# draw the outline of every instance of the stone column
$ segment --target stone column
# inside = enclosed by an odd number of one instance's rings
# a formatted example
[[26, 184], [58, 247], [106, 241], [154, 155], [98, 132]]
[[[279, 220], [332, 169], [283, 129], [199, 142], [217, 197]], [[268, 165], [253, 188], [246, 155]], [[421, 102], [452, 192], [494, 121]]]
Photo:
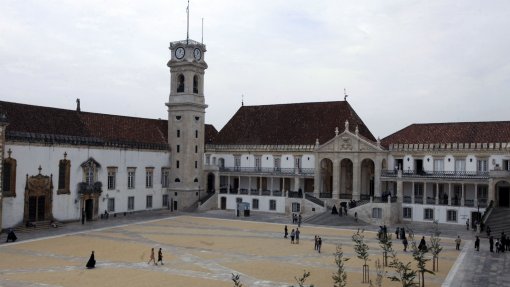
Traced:
[[248, 176], [248, 194], [250, 194], [251, 190], [251, 181], [252, 177], [250, 176]]
[[452, 202], [451, 199], [451, 183], [448, 183], [448, 204], [450, 207]]
[[220, 191], [220, 172], [218, 171], [216, 171], [215, 176], [215, 186], [214, 184], [215, 193], [219, 193]]
[[487, 205], [489, 205], [491, 201], [494, 201], [494, 206], [497, 206], [495, 200], [495, 191], [496, 193], [494, 181], [493, 179], [489, 179], [488, 192], [488, 201]]
[[380, 181], [381, 173], [381, 160], [378, 155], [376, 158], [374, 164], [374, 196], [376, 197], [380, 197], [382, 196], [381, 187], [381, 179]]
[[[298, 191], [300, 187], [299, 186], [300, 182], [300, 178], [297, 176], [295, 176], [294, 179], [294, 191]], [[304, 194], [304, 191], [303, 192]]]
[[479, 184], [475, 183], [474, 199], [474, 206], [477, 207], [478, 205], [478, 194], [477, 196], [478, 190], [478, 185]]
[[263, 191], [262, 190], [262, 177], [263, 176], [259, 177], [259, 192]]
[[239, 193], [240, 192], [241, 184], [241, 176], [238, 176], [239, 186], [238, 184], [237, 192]]
[[230, 175], [228, 175], [227, 178], [227, 194], [230, 193], [230, 185], [231, 187]]
[[439, 203], [439, 183], [436, 183], [436, 191], [435, 200], [435, 204], [438, 205]]
[[356, 156], [353, 160], [353, 187], [352, 196], [354, 200], [360, 200], [360, 175], [361, 175], [359, 159]]
[[397, 180], [397, 199], [399, 203], [402, 203], [403, 201], [403, 181], [401, 180]]
[[271, 188], [270, 186], [271, 193], [273, 191], [274, 187], [274, 177], [271, 177]]
[[463, 182], [461, 185], [461, 206], [464, 206], [465, 198], [465, 185]]
[[423, 194], [422, 196], [423, 204], [427, 204], [427, 189], [426, 189], [427, 187], [426, 182], [423, 182]]
[[333, 160], [333, 168], [332, 172], [333, 174], [332, 193], [332, 198], [335, 199], [339, 199], [340, 189], [340, 163], [338, 159], [334, 159], [336, 160]]
[[415, 204], [415, 183], [413, 180], [412, 184], [411, 199], [412, 204]]
[[315, 197], [318, 198], [319, 198], [319, 194], [322, 187], [321, 177], [320, 158], [319, 158], [317, 153], [315, 153], [315, 162], [314, 181], [314, 188], [313, 192]]

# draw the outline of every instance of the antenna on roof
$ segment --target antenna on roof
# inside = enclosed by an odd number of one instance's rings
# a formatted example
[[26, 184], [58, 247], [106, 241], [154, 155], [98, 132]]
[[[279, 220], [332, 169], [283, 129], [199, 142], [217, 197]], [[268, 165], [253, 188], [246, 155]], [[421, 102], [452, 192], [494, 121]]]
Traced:
[[187, 14], [187, 33], [186, 44], [188, 44], [189, 40], [189, 0], [188, 1], [188, 5], [186, 10]]
[[344, 101], [346, 101], [348, 96], [346, 92], [346, 90], [344, 87]]
[[242, 106], [244, 106], [244, 94], [242, 94]]

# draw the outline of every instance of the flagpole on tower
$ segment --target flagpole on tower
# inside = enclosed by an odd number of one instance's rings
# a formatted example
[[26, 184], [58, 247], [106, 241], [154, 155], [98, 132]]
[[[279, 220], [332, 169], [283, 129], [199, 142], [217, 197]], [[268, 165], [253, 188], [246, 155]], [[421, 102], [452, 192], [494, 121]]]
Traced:
[[186, 10], [187, 14], [187, 33], [186, 44], [188, 44], [189, 40], [189, 0], [188, 1], [188, 5]]

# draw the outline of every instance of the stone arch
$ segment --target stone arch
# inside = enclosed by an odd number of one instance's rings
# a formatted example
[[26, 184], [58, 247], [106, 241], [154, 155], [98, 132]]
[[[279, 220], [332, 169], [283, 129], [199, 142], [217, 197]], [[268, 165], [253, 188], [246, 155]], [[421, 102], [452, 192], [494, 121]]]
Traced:
[[374, 196], [374, 185], [375, 165], [373, 159], [366, 158], [361, 161], [360, 170], [361, 177], [360, 180], [360, 199], [368, 199], [372, 196]]
[[328, 158], [325, 158], [321, 160], [320, 165], [320, 173], [321, 179], [320, 177], [321, 182], [320, 187], [320, 197], [331, 197], [332, 193], [333, 183], [333, 164], [332, 160]]
[[347, 158], [345, 158], [341, 160], [340, 165], [340, 196], [339, 194], [340, 199], [352, 199], [353, 191], [353, 161]]
[[177, 93], [181, 93], [184, 92], [185, 88], [185, 78], [183, 74], [179, 74], [177, 78]]
[[496, 206], [503, 207], [510, 207], [510, 184], [509, 182], [505, 180], [500, 180], [502, 181], [498, 181], [495, 185], [496, 198], [497, 204]]

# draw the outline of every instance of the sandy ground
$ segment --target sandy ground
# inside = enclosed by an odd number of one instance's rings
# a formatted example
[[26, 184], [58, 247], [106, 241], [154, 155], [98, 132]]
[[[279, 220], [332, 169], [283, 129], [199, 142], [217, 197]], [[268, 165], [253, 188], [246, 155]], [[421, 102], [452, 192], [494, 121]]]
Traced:
[[[243, 286], [283, 286], [296, 285], [295, 277], [300, 277], [306, 269], [311, 274], [306, 283], [318, 286], [333, 286], [331, 275], [335, 272], [334, 254], [337, 244], [341, 244], [346, 258], [351, 258], [346, 263], [348, 286], [369, 286], [361, 283], [363, 262], [354, 255], [352, 238], [353, 231], [333, 228], [302, 226], [300, 244], [290, 244], [289, 240], [283, 239], [283, 224], [276, 224], [181, 216], [167, 219], [43, 239], [0, 246], [0, 286], [36, 286], [41, 283], [47, 286], [198, 286], [233, 286], [231, 279], [232, 274], [240, 274]], [[444, 249], [440, 257], [441, 270], [434, 275], [426, 275], [426, 286], [440, 286], [458, 255], [452, 239], [442, 239]], [[383, 257], [373, 232], [364, 232], [370, 251], [370, 279], [376, 280], [374, 261]], [[163, 250], [165, 264], [157, 266], [147, 264], [151, 248]], [[402, 252], [402, 246], [399, 240], [394, 240], [394, 248], [402, 261], [412, 261], [411, 254]], [[95, 269], [89, 270], [84, 267], [93, 249], [96, 255], [97, 265]], [[317, 234], [323, 238], [322, 253], [314, 251], [313, 237]], [[400, 286], [385, 277], [382, 286]], [[391, 275], [392, 269], [386, 268], [386, 272]], [[297, 226], [289, 226], [289, 232]]]

